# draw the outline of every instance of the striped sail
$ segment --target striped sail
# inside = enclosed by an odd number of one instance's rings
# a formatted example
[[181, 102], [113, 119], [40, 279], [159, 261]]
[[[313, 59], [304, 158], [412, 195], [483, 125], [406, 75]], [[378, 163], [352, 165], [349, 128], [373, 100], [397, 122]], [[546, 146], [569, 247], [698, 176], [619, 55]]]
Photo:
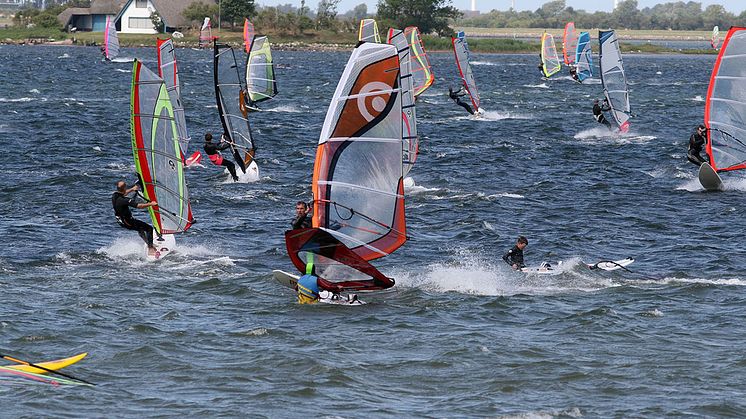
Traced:
[[418, 27], [406, 27], [404, 32], [411, 50], [411, 64], [413, 79], [415, 97], [417, 97], [430, 87], [434, 81], [434, 76], [429, 59], [425, 51]]
[[620, 132], [627, 132], [629, 129], [629, 120], [631, 112], [629, 97], [629, 91], [618, 42], [614, 30], [607, 31], [599, 31], [599, 37], [600, 49], [599, 53], [601, 77], [604, 93], [610, 105], [612, 118], [619, 128]]
[[107, 16], [105, 33], [104, 34], [104, 55], [107, 60], [112, 60], [119, 55], [120, 48], [119, 44], [118, 35], [116, 30], [115, 23], [111, 16]]
[[159, 234], [170, 234], [185, 231], [192, 225], [192, 217], [185, 177], [184, 167], [179, 142], [174, 110], [164, 81], [135, 59], [133, 69], [131, 92], [131, 133], [132, 147], [136, 170], [143, 183], [143, 196], [150, 201], [157, 201], [157, 207], [148, 207], [155, 231]]
[[171, 39], [167, 40], [157, 39], [158, 62], [159, 76], [164, 80], [173, 108], [178, 131], [178, 137], [182, 154], [186, 154], [190, 138], [187, 131], [185, 116], [180, 91], [180, 83], [179, 76], [175, 54], [175, 48]]
[[211, 42], [212, 43], [214, 39], [212, 35], [211, 28], [211, 22], [210, 17], [205, 17], [202, 25], [200, 30], [199, 39], [199, 48], [207, 48]]
[[576, 62], [576, 53], [577, 47], [579, 40], [577, 32], [575, 28], [574, 22], [570, 22], [565, 25], [563, 40], [563, 49], [564, 61], [566, 65], [570, 65]]
[[255, 35], [255, 29], [253, 24], [246, 18], [244, 22], [243, 34], [244, 44], [244, 48], [245, 52], [250, 53], [252, 45]]
[[480, 108], [480, 97], [469, 61], [469, 52], [465, 37], [461, 31], [456, 38], [452, 38], [452, 43], [456, 62], [461, 79], [465, 89], [469, 95], [475, 112], [478, 112]]
[[541, 43], [542, 51], [541, 49], [542, 70], [545, 77], [550, 77], [560, 71], [561, 67], [561, 63], [557, 52], [555, 42], [553, 36], [550, 34], [545, 32], [542, 36]]
[[581, 32], [578, 39], [576, 50], [576, 58], [575, 56], [578, 80], [581, 82], [593, 76], [592, 50], [590, 41], [591, 39], [588, 32]]
[[277, 86], [269, 39], [265, 36], [255, 38], [249, 55], [247, 59], [246, 74], [246, 83], [248, 96], [251, 102], [255, 103], [270, 99], [277, 94]]
[[375, 43], [361, 43], [354, 50], [346, 66], [330, 104], [320, 136], [315, 162], [312, 187], [314, 195], [313, 226], [328, 232], [365, 260], [380, 258], [394, 251], [406, 241], [402, 154], [402, 104], [399, 83], [399, 57], [395, 46]]
[[387, 43], [395, 46], [399, 55], [400, 69], [400, 83], [402, 95], [402, 128], [404, 177], [407, 175], [415, 163], [418, 154], [419, 146], [417, 127], [414, 90], [412, 73], [411, 68], [411, 51], [403, 31], [395, 29], [389, 29], [387, 39]]
[[706, 150], [710, 158], [710, 165], [717, 171], [725, 171], [745, 169], [746, 165], [746, 27], [732, 27], [727, 33], [712, 72], [709, 85], [705, 107], [705, 124], [708, 129], [708, 140]]
[[712, 48], [717, 50], [719, 48], [720, 40], [719, 31], [719, 27], [714, 25], [711, 38], [711, 44]]
[[362, 19], [359, 26], [358, 41], [370, 42], [381, 43], [381, 40], [378, 28], [377, 23], [374, 19]]

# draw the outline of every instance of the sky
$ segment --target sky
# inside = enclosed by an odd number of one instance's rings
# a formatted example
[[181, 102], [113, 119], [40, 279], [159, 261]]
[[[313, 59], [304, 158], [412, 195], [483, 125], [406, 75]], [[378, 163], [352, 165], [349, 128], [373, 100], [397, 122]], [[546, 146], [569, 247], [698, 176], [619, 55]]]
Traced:
[[[595, 11], [599, 10], [610, 12], [613, 7], [614, 0], [566, 0], [567, 6], [588, 11]], [[731, 13], [739, 14], [746, 9], [746, 0], [694, 0], [702, 3], [703, 9], [710, 4], [721, 4]], [[511, 0], [477, 0], [477, 11], [488, 12], [493, 9], [508, 10], [511, 5]], [[369, 12], [375, 11], [378, 0], [341, 0], [337, 10], [341, 13], [350, 10], [360, 3], [367, 3]], [[535, 10], [550, 0], [515, 0], [516, 10]], [[300, 0], [255, 0], [256, 4], [271, 6], [288, 3], [300, 5]], [[676, 0], [638, 0], [638, 8], [651, 7], [656, 4], [670, 2]], [[452, 0], [452, 4], [460, 10], [470, 10], [471, 0]], [[306, 0], [308, 6], [315, 10], [319, 0]]]

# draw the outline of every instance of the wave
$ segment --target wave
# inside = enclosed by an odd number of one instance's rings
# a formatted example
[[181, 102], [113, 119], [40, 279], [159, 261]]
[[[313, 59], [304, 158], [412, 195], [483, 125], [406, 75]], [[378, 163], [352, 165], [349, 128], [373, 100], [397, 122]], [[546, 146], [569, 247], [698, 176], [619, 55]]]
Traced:
[[6, 98], [0, 98], [0, 102], [29, 102], [35, 100], [34, 98], [28, 97], [24, 97], [20, 98], [16, 98], [12, 99]]
[[473, 66], [497, 66], [498, 64], [494, 62], [482, 61], [470, 61], [469, 64]]
[[540, 83], [542, 84], [534, 85], [525, 85], [527, 84], [522, 85], [523, 87], [530, 88], [538, 88], [547, 89], [551, 88], [545, 83]]

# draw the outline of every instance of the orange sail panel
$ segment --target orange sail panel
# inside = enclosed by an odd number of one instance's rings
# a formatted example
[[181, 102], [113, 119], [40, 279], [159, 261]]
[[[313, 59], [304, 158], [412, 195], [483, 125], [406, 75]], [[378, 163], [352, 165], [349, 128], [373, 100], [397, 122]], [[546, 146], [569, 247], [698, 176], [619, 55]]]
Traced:
[[361, 43], [353, 51], [334, 94], [325, 119], [318, 145], [313, 176], [314, 209], [313, 226], [328, 232], [365, 260], [371, 260], [385, 256], [400, 247], [406, 240], [403, 180], [402, 102], [399, 81], [400, 68], [397, 50], [391, 44]]
[[575, 28], [574, 22], [568, 22], [565, 27], [563, 39], [563, 49], [564, 61], [566, 65], [569, 65], [575, 63], [575, 57], [578, 41], [578, 36], [577, 32]]

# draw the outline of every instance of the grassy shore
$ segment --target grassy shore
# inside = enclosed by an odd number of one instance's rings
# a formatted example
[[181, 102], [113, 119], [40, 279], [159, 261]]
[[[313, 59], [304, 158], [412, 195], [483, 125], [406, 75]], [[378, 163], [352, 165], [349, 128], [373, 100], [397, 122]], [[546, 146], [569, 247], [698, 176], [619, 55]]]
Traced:
[[[618, 31], [621, 40], [620, 47], [624, 53], [716, 53], [706, 46], [703, 32], [664, 31]], [[469, 37], [469, 47], [473, 52], [492, 53], [537, 53], [540, 49], [539, 39], [543, 31], [535, 29], [505, 29], [463, 28]], [[276, 32], [267, 33], [275, 50], [350, 50], [357, 42], [356, 33], [337, 33], [329, 31], [308, 31], [302, 34], [291, 34]], [[0, 29], [0, 43], [58, 43], [80, 45], [100, 45], [103, 40], [103, 33], [84, 32], [74, 33], [67, 33], [54, 29], [39, 28], [27, 29]], [[677, 49], [654, 44], [623, 41], [659, 40], [660, 33], [669, 34], [671, 40], [703, 40], [703, 49]], [[158, 35], [119, 34], [121, 46], [154, 46]], [[434, 36], [425, 36], [423, 40], [427, 51], [452, 51], [451, 38]], [[243, 44], [241, 30], [223, 30], [213, 32], [222, 42], [237, 46]], [[198, 43], [198, 31], [184, 31], [184, 37], [176, 40], [176, 45], [182, 47], [196, 47]], [[562, 30], [550, 30], [550, 32], [561, 38]], [[165, 38], [166, 34], [161, 34], [160, 38]], [[526, 41], [533, 38], [537, 41]]]

